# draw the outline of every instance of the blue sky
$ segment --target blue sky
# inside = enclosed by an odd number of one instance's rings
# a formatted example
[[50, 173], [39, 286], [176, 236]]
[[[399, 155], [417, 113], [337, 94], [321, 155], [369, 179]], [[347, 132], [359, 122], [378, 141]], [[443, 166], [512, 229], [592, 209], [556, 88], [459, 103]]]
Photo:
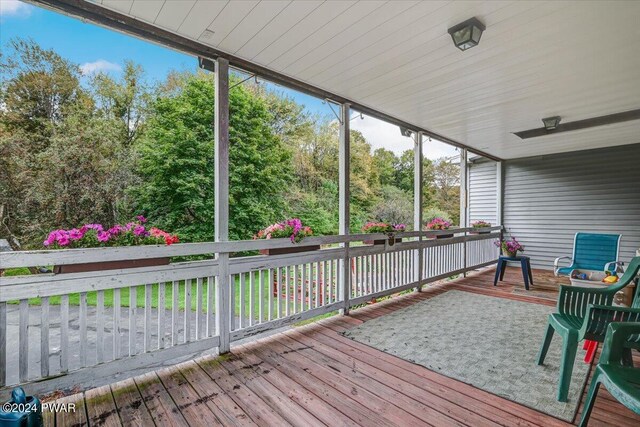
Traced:
[[[64, 57], [80, 65], [84, 72], [103, 71], [118, 74], [125, 60], [130, 59], [142, 65], [148, 78], [152, 81], [162, 80], [170, 70], [192, 70], [197, 68], [197, 59], [193, 57], [126, 35], [40, 8], [14, 0], [0, 0], [0, 42], [3, 49], [9, 39], [16, 37], [31, 38], [45, 48], [54, 50]], [[375, 148], [383, 147], [399, 153], [412, 147], [411, 140], [401, 136], [398, 127], [366, 116], [364, 120], [356, 119], [352, 120], [352, 128], [361, 131], [367, 140]], [[329, 107], [320, 100], [286, 88], [270, 85], [272, 87], [292, 97], [299, 103], [305, 105], [308, 111], [332, 118], [334, 117]], [[430, 158], [452, 155], [456, 153], [453, 148], [438, 142], [430, 142], [425, 147], [425, 154]]]

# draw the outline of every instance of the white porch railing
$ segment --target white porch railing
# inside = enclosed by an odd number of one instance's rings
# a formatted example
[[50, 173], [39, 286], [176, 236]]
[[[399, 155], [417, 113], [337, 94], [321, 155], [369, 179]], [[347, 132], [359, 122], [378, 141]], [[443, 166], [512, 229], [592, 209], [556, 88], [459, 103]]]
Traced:
[[[439, 231], [399, 233], [395, 236], [404, 240], [393, 245], [361, 245], [366, 240], [386, 239], [385, 235], [324, 236], [305, 239], [303, 245], [333, 245], [326, 249], [292, 254], [230, 258], [227, 265], [220, 265], [217, 255], [259, 249], [296, 247], [286, 239], [132, 247], [79, 249], [62, 251], [36, 251], [0, 253], [1, 268], [45, 266], [134, 259], [206, 255], [206, 260], [174, 263], [164, 266], [62, 274], [44, 274], [0, 278], [0, 394], [6, 395], [11, 385], [30, 382], [29, 392], [40, 393], [79, 384], [84, 387], [125, 377], [132, 371], [157, 367], [177, 358], [188, 358], [219, 346], [223, 338], [233, 341], [332, 311], [349, 308], [375, 298], [388, 295], [491, 264], [497, 260], [498, 251], [492, 242], [500, 236], [500, 226], [483, 229], [490, 234], [469, 234], [473, 229], [455, 229], [455, 237], [436, 239], [435, 235], [451, 233]], [[229, 292], [222, 292], [218, 285], [219, 271], [229, 271]], [[349, 277], [343, 279], [344, 263], [348, 263]]]

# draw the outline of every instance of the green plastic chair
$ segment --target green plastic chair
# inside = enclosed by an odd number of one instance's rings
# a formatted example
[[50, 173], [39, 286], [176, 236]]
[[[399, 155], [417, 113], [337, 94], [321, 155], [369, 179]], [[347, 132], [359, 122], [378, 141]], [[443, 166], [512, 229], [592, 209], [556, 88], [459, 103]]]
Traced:
[[[538, 355], [538, 364], [542, 366], [555, 331], [562, 337], [563, 341], [559, 383], [557, 395], [557, 400], [563, 402], [567, 401], [568, 394], [577, 348], [580, 341], [586, 339], [600, 342], [604, 341], [607, 326], [612, 322], [629, 322], [640, 321], [640, 286], [636, 287], [635, 297], [631, 308], [616, 307], [612, 306], [615, 294], [633, 281], [640, 271], [640, 257], [634, 257], [631, 261], [628, 268], [620, 280], [616, 284], [601, 288], [589, 288], [574, 286], [561, 285], [557, 306], [557, 312], [549, 315], [548, 326], [543, 342]], [[640, 348], [639, 342], [636, 348]]]
[[634, 368], [632, 363], [629, 359], [630, 355], [629, 344], [640, 344], [640, 323], [623, 323], [615, 322], [609, 324], [604, 342], [603, 351], [595, 370], [583, 410], [579, 427], [586, 427], [600, 386], [602, 383], [612, 396], [635, 413], [640, 414], [640, 368]]

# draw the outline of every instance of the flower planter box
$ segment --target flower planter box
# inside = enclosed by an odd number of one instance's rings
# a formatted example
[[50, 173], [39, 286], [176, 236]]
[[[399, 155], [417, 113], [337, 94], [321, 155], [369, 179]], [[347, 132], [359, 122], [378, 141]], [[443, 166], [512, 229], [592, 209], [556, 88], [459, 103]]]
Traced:
[[311, 251], [320, 250], [320, 245], [308, 245], [306, 246], [300, 246], [281, 248], [262, 249], [258, 251], [262, 255], [279, 255], [297, 253]]
[[455, 235], [452, 233], [450, 234], [443, 234], [434, 236], [436, 237], [436, 239], [452, 238]]
[[395, 243], [399, 243], [402, 242], [402, 238], [391, 238], [387, 239], [383, 239], [367, 240], [363, 241], [364, 244], [371, 245], [385, 245], [388, 241], [389, 246], [393, 246]]
[[55, 274], [79, 273], [83, 272], [100, 271], [143, 267], [160, 266], [168, 265], [170, 262], [170, 257], [165, 257], [161, 258], [157, 258], [139, 259], [114, 261], [94, 262], [78, 264], [59, 265], [55, 266], [53, 270]]
[[469, 234], [472, 235], [476, 235], [489, 234], [492, 232], [490, 231], [470, 231]]

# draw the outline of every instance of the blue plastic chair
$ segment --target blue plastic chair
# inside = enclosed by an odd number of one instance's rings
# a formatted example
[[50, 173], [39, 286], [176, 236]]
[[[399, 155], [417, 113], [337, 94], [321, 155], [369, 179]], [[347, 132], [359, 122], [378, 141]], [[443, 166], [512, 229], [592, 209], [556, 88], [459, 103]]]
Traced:
[[[558, 257], [554, 262], [554, 274], [557, 276], [569, 276], [573, 269], [599, 271], [616, 271], [618, 264], [619, 250], [621, 234], [601, 234], [580, 232], [575, 234], [573, 253], [573, 257]], [[559, 267], [559, 261], [568, 258], [571, 262], [570, 266], [564, 267]]]

